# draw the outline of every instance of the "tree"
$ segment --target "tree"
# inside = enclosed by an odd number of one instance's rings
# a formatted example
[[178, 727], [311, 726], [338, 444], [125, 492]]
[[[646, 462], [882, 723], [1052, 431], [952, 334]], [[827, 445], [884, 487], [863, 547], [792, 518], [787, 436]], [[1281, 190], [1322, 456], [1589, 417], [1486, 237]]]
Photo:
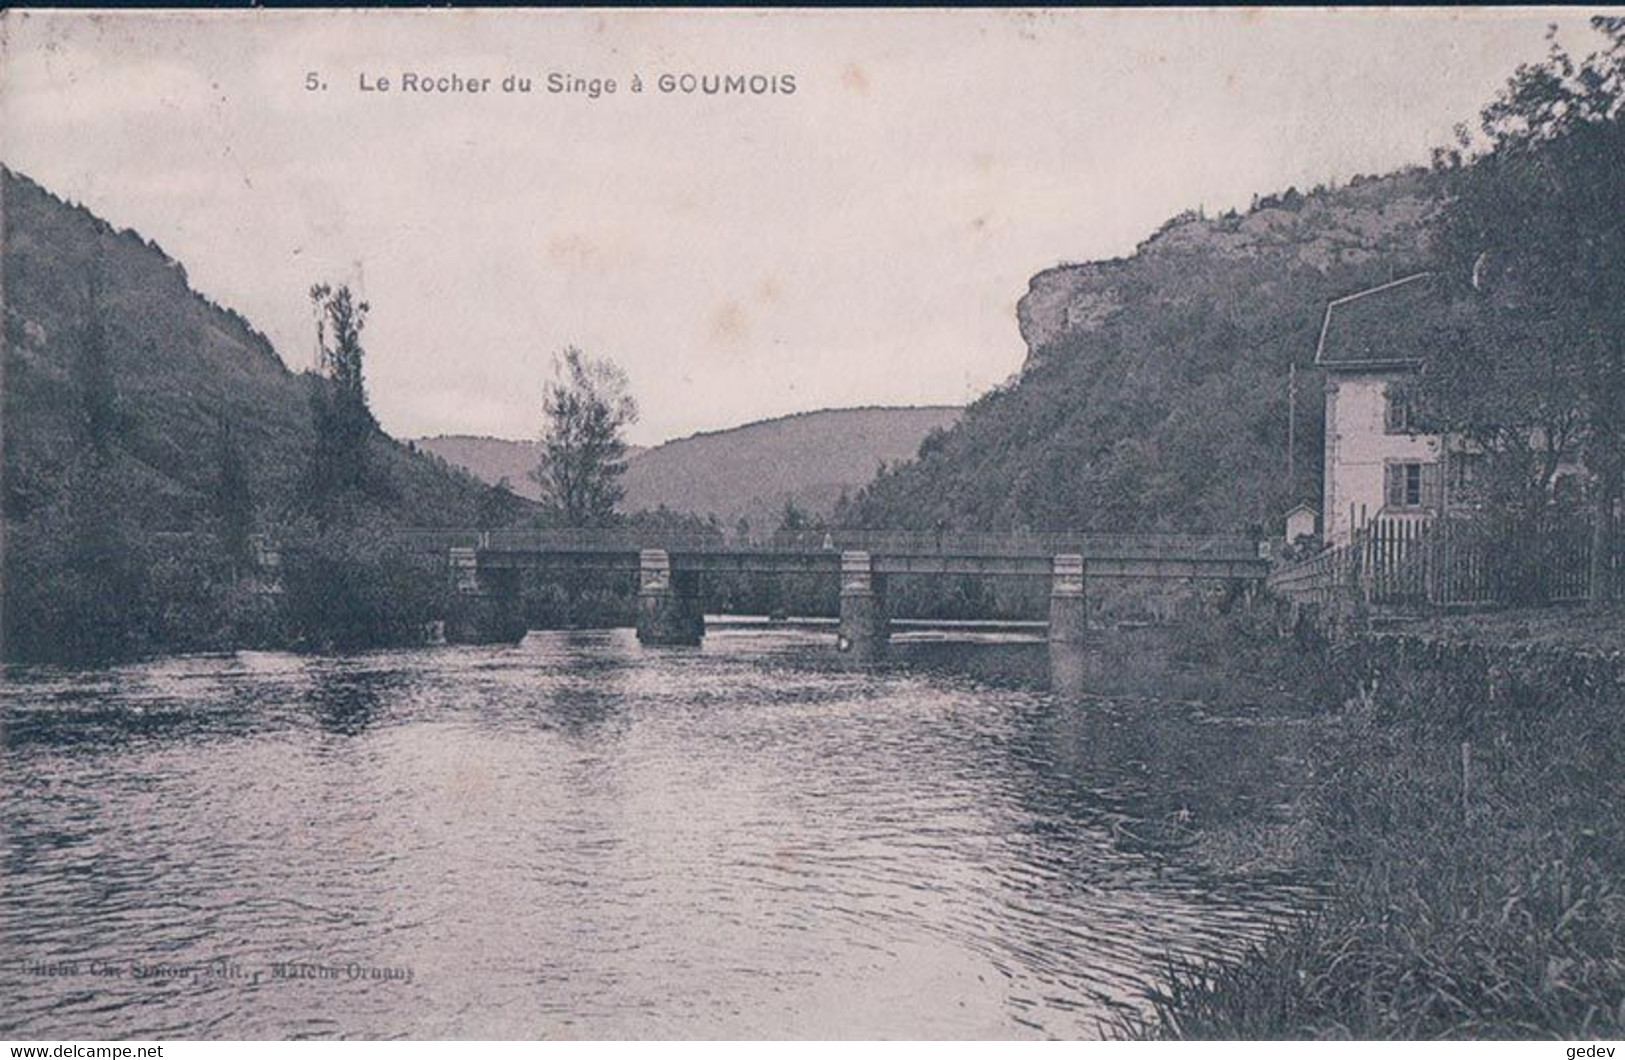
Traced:
[[213, 513], [218, 527], [222, 547], [236, 571], [241, 572], [251, 564], [250, 537], [253, 531], [254, 511], [248, 473], [240, 446], [233, 435], [229, 422], [222, 417], [216, 427], [216, 475], [211, 496]]
[[1423, 380], [1424, 401], [1442, 428], [1477, 439], [1503, 468], [1507, 481], [1517, 482], [1521, 466], [1524, 504], [1549, 490], [1557, 464], [1568, 451], [1579, 454], [1590, 477], [1593, 508], [1593, 598], [1609, 596], [1608, 557], [1613, 507], [1625, 468], [1625, 332], [1617, 326], [1625, 295], [1625, 118], [1625, 18], [1592, 19], [1605, 44], [1584, 58], [1575, 58], [1554, 39], [1544, 61], [1520, 67], [1497, 98], [1482, 110], [1477, 131], [1458, 129], [1458, 145], [1437, 160], [1450, 176], [1449, 197], [1436, 223], [1437, 243], [1452, 304], [1449, 321], [1434, 335]]
[[615, 507], [625, 494], [620, 481], [627, 467], [624, 429], [638, 420], [638, 408], [624, 371], [611, 360], [590, 357], [572, 345], [554, 359], [554, 378], [545, 387], [543, 404], [542, 459], [532, 476], [569, 527], [605, 526], [614, 519]]
[[1474, 487], [1479, 499], [1495, 512], [1533, 516], [1548, 507], [1558, 470], [1577, 455], [1582, 433], [1581, 392], [1571, 359], [1572, 351], [1545, 321], [1531, 318], [1516, 308], [1501, 305], [1468, 287], [1453, 291], [1445, 311], [1425, 336], [1426, 360], [1418, 385], [1400, 400], [1413, 400], [1421, 424], [1438, 433], [1452, 434], [1457, 446], [1481, 457], [1484, 470]]
[[74, 379], [79, 392], [83, 438], [93, 459], [99, 463], [107, 461], [118, 422], [117, 389], [107, 338], [105, 318], [107, 311], [102, 291], [101, 263], [98, 258], [87, 279], [82, 322], [72, 364]]
[[287, 525], [282, 529], [284, 598], [282, 611], [296, 640], [319, 650], [368, 648], [417, 640], [425, 623], [443, 618], [454, 609], [454, 592], [438, 559], [407, 546], [386, 527], [370, 524], [319, 527], [307, 522]]
[[312, 409], [316, 438], [312, 470], [312, 489], [318, 510], [323, 510], [341, 494], [361, 488], [365, 480], [367, 442], [377, 426], [367, 402], [364, 379], [364, 350], [360, 341], [369, 308], [368, 302], [355, 300], [347, 285], [314, 284], [309, 292], [315, 313], [321, 382], [312, 394]]
[[[8, 583], [29, 588], [14, 595], [23, 600], [26, 631], [8, 629], [8, 640], [26, 645], [23, 654], [58, 659], [113, 658], [139, 647], [150, 600], [147, 584], [148, 564], [139, 556], [120, 494], [125, 485], [113, 446], [121, 425], [116, 380], [108, 333], [109, 305], [104, 295], [102, 263], [99, 259], [91, 266], [71, 368], [79, 399], [79, 434], [76, 449], [61, 472], [54, 501], [32, 521], [27, 533], [9, 534], [8, 547], [26, 556], [32, 551], [39, 563], [23, 577], [8, 568]], [[15, 623], [20, 608], [8, 605], [8, 624]]]
[[496, 484], [480, 492], [477, 504], [476, 514], [477, 524], [482, 528], [493, 528], [508, 525], [523, 506], [514, 493], [509, 479], [503, 475]]
[[782, 532], [796, 533], [815, 528], [812, 519], [794, 502], [793, 498], [787, 498], [782, 512], [778, 529]]

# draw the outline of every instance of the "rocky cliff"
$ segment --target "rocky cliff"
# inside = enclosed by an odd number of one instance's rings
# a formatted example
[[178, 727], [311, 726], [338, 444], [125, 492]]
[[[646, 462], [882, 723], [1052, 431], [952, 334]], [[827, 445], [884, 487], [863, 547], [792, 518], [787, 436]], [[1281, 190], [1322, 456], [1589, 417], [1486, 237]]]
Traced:
[[[1311, 366], [1320, 317], [1329, 299], [1413, 271], [1428, 260], [1426, 221], [1438, 197], [1438, 183], [1429, 172], [1414, 170], [1305, 194], [1294, 190], [1262, 198], [1248, 211], [1208, 218], [1191, 212], [1170, 220], [1126, 258], [1052, 267], [1036, 274], [1018, 305], [1018, 325], [1030, 352], [1018, 378], [973, 404], [955, 428], [929, 442], [917, 460], [892, 470], [864, 492], [850, 517], [871, 524], [1148, 530], [1242, 530], [1271, 522], [1299, 499], [1319, 495], [1321, 401]], [[1288, 369], [1300, 367], [1294, 480], [1287, 481]]]

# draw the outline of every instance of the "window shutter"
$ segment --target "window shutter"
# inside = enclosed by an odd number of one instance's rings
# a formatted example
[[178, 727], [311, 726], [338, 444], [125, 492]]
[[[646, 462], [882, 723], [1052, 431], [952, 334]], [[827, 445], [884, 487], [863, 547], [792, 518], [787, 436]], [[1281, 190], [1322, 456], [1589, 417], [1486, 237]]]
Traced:
[[1397, 433], [1402, 429], [1401, 414], [1403, 396], [1399, 384], [1389, 384], [1385, 392], [1384, 412], [1385, 416], [1384, 426], [1386, 433]]
[[1388, 464], [1385, 468], [1385, 487], [1386, 503], [1389, 508], [1404, 508], [1405, 496], [1405, 477], [1403, 464]]
[[1436, 462], [1421, 464], [1421, 502], [1423, 507], [1438, 509], [1443, 507], [1443, 479], [1441, 465]]

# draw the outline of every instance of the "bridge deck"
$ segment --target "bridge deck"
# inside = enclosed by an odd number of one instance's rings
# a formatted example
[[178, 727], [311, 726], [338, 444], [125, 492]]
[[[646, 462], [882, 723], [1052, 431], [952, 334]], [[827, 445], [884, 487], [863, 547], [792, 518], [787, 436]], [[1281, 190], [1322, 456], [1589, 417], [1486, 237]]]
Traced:
[[[918, 575], [1052, 578], [1052, 557], [922, 555], [874, 557], [872, 569], [876, 575]], [[1090, 577], [1226, 580], [1263, 578], [1268, 566], [1261, 560], [1107, 557], [1084, 561]], [[750, 552], [671, 554], [674, 566], [680, 570], [716, 574], [839, 574], [841, 554]], [[493, 550], [477, 550], [479, 566], [488, 570], [525, 569], [553, 572], [590, 571], [635, 573], [641, 568], [637, 553]]]
[[870, 552], [875, 575], [962, 575], [1016, 577], [1051, 577], [1054, 555], [1081, 554], [1091, 577], [1250, 579], [1265, 577], [1268, 565], [1259, 558], [1255, 541], [1239, 537], [1176, 535], [1009, 534], [946, 534], [882, 531], [821, 531], [753, 537], [723, 534], [678, 534], [617, 529], [598, 531], [548, 530], [420, 530], [403, 534], [414, 547], [439, 552], [455, 548], [476, 549], [482, 569], [637, 571], [642, 550], [666, 550], [676, 568], [704, 573], [838, 573], [842, 551]]

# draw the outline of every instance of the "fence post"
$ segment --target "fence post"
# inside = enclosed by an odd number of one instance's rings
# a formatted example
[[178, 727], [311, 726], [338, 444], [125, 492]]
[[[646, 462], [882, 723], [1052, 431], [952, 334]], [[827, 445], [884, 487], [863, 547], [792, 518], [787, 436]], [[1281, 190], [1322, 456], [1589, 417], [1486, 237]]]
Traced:
[[1470, 779], [1471, 745], [1469, 741], [1463, 741], [1460, 746], [1460, 758], [1463, 824], [1468, 824], [1470, 813]]

